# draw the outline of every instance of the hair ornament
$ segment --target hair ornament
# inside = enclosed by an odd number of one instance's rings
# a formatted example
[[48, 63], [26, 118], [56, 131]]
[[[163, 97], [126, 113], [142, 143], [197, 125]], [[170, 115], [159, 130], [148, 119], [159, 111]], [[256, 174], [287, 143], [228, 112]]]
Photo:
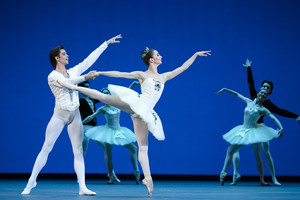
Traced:
[[149, 49], [150, 48], [146, 47], [143, 52], [142, 54], [142, 58], [143, 58], [148, 54], [149, 50]]

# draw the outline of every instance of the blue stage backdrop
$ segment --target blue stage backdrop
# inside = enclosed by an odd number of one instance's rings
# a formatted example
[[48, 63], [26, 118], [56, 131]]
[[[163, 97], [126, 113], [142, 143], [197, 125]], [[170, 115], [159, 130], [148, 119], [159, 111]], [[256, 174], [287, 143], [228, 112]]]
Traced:
[[[50, 49], [63, 44], [70, 57], [69, 68], [79, 63], [104, 41], [118, 34], [122, 34], [121, 44], [110, 45], [90, 70], [117, 70], [124, 71], [147, 70], [140, 57], [141, 52], [146, 46], [157, 49], [163, 57], [163, 63], [159, 68], [159, 72], [166, 72], [180, 66], [198, 50], [212, 50], [212, 57], [199, 57], [189, 69], [179, 76], [166, 83], [164, 93], [155, 108], [162, 121], [166, 137], [166, 141], [158, 141], [149, 134], [149, 155], [152, 174], [218, 175], [222, 168], [228, 144], [222, 139], [222, 135], [238, 124], [242, 124], [245, 104], [235, 96], [225, 93], [218, 97], [215, 92], [224, 87], [235, 90], [246, 96], [250, 97], [246, 79], [246, 68], [242, 65], [247, 58], [253, 60], [252, 68], [257, 90], [264, 79], [271, 79], [275, 85], [273, 93], [269, 98], [278, 106], [300, 114], [299, 100], [300, 70], [299, 64], [300, 30], [300, 2], [295, 0], [215, 0], [211, 1], [199, 0], [153, 0], [149, 1], [137, 0], [117, 1], [103, 0], [62, 0], [58, 1], [42, 0], [13, 0], [2, 2], [0, 10], [1, 70], [1, 118], [0, 173], [30, 173], [37, 155], [41, 149], [45, 136], [45, 129], [53, 113], [54, 98], [47, 83], [47, 76], [53, 70], [48, 57]], [[277, 116], [284, 127], [283, 138], [271, 140], [270, 146], [277, 174], [281, 176], [300, 176], [300, 160], [297, 154], [300, 150], [300, 125], [293, 119]], [[65, 128], [54, 146], [42, 173], [74, 173], [71, 145]], [[86, 173], [107, 173], [102, 150], [91, 140], [85, 159]], [[133, 169], [130, 162], [128, 149], [114, 145], [113, 156], [115, 173], [131, 173]], [[256, 165], [251, 146], [246, 146], [241, 151], [240, 172], [244, 175], [257, 175]], [[99, 90], [109, 83], [128, 86], [133, 80], [104, 77], [100, 77], [91, 82], [91, 87]], [[122, 112], [121, 117], [121, 125], [133, 129], [129, 114]], [[277, 128], [276, 124], [270, 120], [266, 120], [267, 125]], [[102, 115], [97, 119], [100, 125], [106, 123]], [[265, 164], [265, 174], [270, 174]]]

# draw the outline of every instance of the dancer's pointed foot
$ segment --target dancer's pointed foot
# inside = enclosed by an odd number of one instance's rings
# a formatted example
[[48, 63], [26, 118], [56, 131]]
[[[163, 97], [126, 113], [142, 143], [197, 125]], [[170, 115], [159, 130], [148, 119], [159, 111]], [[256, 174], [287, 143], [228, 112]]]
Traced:
[[21, 194], [24, 195], [29, 195], [31, 191], [31, 189], [35, 188], [37, 184], [36, 180], [34, 183], [30, 184], [28, 183], [27, 185]]
[[84, 188], [80, 188], [79, 195], [84, 196], [95, 196], [96, 194], [96, 193], [92, 191], [85, 187]]
[[109, 181], [108, 180], [107, 184], [114, 184], [114, 182], [121, 183], [121, 181], [119, 180], [114, 172], [115, 171], [113, 171], [111, 176], [110, 177], [108, 173]]
[[140, 176], [140, 172], [138, 170], [134, 170], [132, 173], [135, 178], [136, 182], [136, 184], [139, 184]]
[[225, 178], [227, 175], [227, 173], [223, 171], [222, 171], [220, 175], [220, 184], [223, 185], [224, 185]]
[[276, 178], [274, 181], [273, 179], [273, 185], [276, 186], [281, 186], [281, 183], [278, 182]]
[[239, 180], [241, 177], [241, 175], [239, 174], [234, 174], [233, 176], [233, 180], [231, 184], [232, 185], [236, 185]]
[[261, 181], [260, 184], [262, 186], [270, 186], [270, 184], [264, 181]]
[[68, 83], [65, 81], [66, 82], [59, 80], [56, 81], [62, 86], [68, 89], [73, 90], [77, 87], [74, 85], [72, 85]]
[[153, 181], [151, 177], [149, 178], [146, 179], [145, 177], [142, 181], [143, 183], [147, 188], [148, 192], [148, 196], [151, 197], [152, 197], [153, 189]]

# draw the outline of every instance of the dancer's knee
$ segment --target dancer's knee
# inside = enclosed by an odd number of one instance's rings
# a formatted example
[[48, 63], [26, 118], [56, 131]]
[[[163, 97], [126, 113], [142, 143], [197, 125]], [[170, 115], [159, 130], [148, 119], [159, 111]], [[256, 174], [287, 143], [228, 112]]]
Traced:
[[131, 145], [133, 146], [130, 148], [131, 153], [137, 153], [137, 147], [135, 145]]
[[140, 162], [144, 160], [143, 159], [148, 155], [148, 146], [140, 146], [139, 149], [139, 154], [138, 158]]
[[44, 143], [44, 144], [41, 151], [42, 152], [46, 154], [49, 154], [52, 150], [54, 145], [49, 143]]

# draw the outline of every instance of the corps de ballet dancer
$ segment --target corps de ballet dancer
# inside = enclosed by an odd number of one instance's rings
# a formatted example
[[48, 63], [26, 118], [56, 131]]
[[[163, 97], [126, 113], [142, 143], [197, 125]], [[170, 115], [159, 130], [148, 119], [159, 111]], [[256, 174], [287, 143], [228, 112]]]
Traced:
[[[223, 139], [232, 144], [228, 147], [224, 164], [223, 168], [220, 174], [220, 181], [221, 185], [224, 185], [225, 178], [227, 175], [226, 171], [229, 167], [231, 163], [233, 158], [233, 154], [241, 148], [246, 145], [259, 143], [266, 142], [275, 138], [280, 138], [283, 133], [283, 128], [281, 124], [277, 118], [269, 111], [264, 107], [262, 103], [267, 99], [268, 90], [264, 88], [261, 89], [254, 100], [249, 99], [234, 91], [224, 88], [217, 92], [218, 96], [219, 95], [226, 91], [236, 96], [246, 103], [247, 105], [244, 111], [244, 121], [243, 125], [239, 125], [230, 130], [229, 132], [223, 135]], [[280, 129], [279, 131], [274, 130], [274, 129], [262, 124], [258, 124], [257, 121], [260, 117], [266, 115], [271, 119], [277, 124]], [[254, 148], [254, 155], [258, 149]]]

